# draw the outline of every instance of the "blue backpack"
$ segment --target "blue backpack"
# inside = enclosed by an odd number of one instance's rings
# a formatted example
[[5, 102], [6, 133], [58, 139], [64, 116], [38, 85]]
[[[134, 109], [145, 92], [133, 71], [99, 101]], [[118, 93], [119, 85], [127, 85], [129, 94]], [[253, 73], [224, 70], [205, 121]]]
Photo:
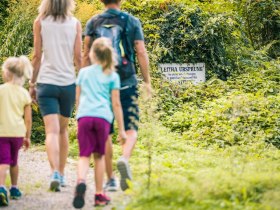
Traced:
[[94, 39], [98, 38], [103, 37], [109, 38], [112, 42], [113, 47], [117, 55], [117, 59], [118, 63], [116, 67], [117, 71], [120, 76], [121, 80], [125, 80], [125, 79], [129, 78], [136, 73], [134, 62], [130, 59], [131, 51], [130, 53], [127, 46], [126, 29], [129, 15], [125, 13], [121, 13], [118, 15], [114, 15], [102, 14], [97, 16], [93, 23], [93, 27], [95, 35]]

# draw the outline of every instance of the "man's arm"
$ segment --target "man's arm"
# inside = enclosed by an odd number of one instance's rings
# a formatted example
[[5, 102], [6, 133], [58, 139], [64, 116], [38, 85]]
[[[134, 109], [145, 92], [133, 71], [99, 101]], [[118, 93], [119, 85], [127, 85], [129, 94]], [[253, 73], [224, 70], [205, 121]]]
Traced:
[[91, 64], [89, 56], [91, 47], [93, 41], [91, 37], [90, 36], [86, 36], [84, 40], [84, 49], [83, 58], [82, 67], [85, 67], [90, 65]]
[[151, 81], [149, 69], [149, 59], [147, 51], [145, 45], [144, 41], [140, 40], [136, 40], [138, 41], [135, 41], [135, 46], [136, 54], [139, 64], [141, 72], [142, 75], [145, 83], [147, 90], [148, 95], [150, 98], [152, 90], [151, 85]]

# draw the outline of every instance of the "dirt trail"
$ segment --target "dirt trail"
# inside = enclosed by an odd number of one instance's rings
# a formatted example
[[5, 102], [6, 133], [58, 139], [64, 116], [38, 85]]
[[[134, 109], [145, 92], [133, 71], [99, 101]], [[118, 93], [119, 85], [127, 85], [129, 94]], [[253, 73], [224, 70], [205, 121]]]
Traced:
[[[48, 192], [48, 188], [50, 173], [49, 165], [47, 159], [46, 153], [35, 148], [26, 152], [21, 152], [19, 161], [20, 169], [19, 185], [24, 194], [23, 198], [17, 201], [10, 201], [9, 207], [2, 209], [9, 210], [73, 210], [72, 203], [76, 178], [76, 165], [77, 161], [70, 159], [68, 159], [66, 174], [68, 185], [66, 188], [62, 188], [61, 192], [59, 193]], [[120, 191], [112, 193], [106, 193], [112, 198], [112, 204], [103, 208], [95, 208], [98, 209], [103, 209], [107, 210], [112, 209], [125, 209], [125, 202], [127, 202], [127, 197]], [[88, 176], [88, 182], [87, 184], [88, 188], [86, 196], [86, 204], [84, 210], [94, 209], [94, 199], [93, 197], [94, 193], [93, 170], [91, 169]]]

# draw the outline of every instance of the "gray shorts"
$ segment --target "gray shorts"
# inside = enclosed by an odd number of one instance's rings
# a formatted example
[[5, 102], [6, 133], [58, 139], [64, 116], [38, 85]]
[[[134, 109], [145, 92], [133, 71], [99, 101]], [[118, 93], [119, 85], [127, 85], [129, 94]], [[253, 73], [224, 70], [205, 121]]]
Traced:
[[59, 114], [63, 116], [64, 117], [68, 117], [68, 118], [72, 116], [72, 114], [75, 102], [75, 92], [76, 92], [75, 88], [76, 88], [75, 84], [74, 84], [67, 86], [61, 86], [46, 84], [38, 84], [37, 87], [37, 98], [40, 109], [40, 111], [43, 117], [47, 115], [54, 114]]

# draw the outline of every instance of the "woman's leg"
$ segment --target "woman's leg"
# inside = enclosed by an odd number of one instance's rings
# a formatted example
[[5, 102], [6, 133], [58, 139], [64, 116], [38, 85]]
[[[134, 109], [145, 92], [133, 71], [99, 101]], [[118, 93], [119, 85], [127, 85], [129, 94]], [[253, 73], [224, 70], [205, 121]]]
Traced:
[[66, 164], [68, 155], [69, 147], [69, 141], [68, 130], [69, 118], [68, 118], [61, 116], [59, 117], [60, 125], [60, 131], [59, 138], [60, 136], [59, 145], [60, 145], [59, 150], [60, 153], [59, 154], [60, 161], [59, 164], [59, 171], [62, 176], [64, 175], [64, 171]]
[[104, 155], [101, 155], [97, 153], [94, 153], [95, 169], [95, 178], [96, 190], [96, 194], [103, 194], [103, 182], [105, 170], [105, 160]]
[[59, 171], [59, 165], [60, 167], [59, 160], [59, 136], [60, 132], [59, 115], [57, 114], [52, 114], [48, 115], [43, 118], [44, 120], [46, 136], [46, 146], [48, 158], [51, 168], [52, 172], [57, 171]]

